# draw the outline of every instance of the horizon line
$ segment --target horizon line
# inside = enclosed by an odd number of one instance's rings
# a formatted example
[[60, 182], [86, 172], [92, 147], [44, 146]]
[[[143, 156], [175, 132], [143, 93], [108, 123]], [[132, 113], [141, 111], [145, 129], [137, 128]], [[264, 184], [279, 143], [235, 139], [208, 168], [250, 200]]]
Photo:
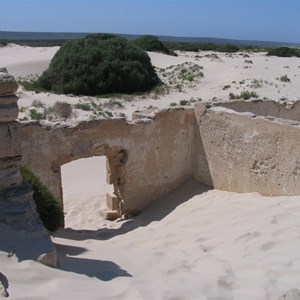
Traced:
[[164, 37], [185, 38], [197, 38], [210, 39], [229, 40], [236, 41], [255, 42], [280, 43], [284, 44], [284, 43], [296, 45], [300, 46], [300, 42], [273, 40], [248, 39], [244, 38], [241, 39], [237, 38], [222, 37], [208, 36], [184, 36], [180, 35], [164, 34], [157, 34], [145, 33], [141, 34], [135, 33], [127, 33], [111, 32], [91, 31], [89, 32], [85, 31], [79, 32], [81, 31], [28, 31], [6, 30], [0, 30], [0, 34], [1, 32], [14, 33], [38, 33], [69, 34], [91, 34], [102, 33], [107, 34], [124, 35], [139, 36], [148, 35], [152, 35], [158, 37]]

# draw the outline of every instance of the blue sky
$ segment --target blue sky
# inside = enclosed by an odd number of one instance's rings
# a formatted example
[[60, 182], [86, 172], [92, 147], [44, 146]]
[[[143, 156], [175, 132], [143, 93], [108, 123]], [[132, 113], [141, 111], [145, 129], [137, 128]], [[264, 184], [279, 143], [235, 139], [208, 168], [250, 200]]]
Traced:
[[0, 24], [0, 31], [36, 31], [59, 32], [100, 32], [184, 36], [230, 38], [238, 39], [295, 42], [300, 43], [300, 0], [0, 0], [0, 9], [1, 13]]

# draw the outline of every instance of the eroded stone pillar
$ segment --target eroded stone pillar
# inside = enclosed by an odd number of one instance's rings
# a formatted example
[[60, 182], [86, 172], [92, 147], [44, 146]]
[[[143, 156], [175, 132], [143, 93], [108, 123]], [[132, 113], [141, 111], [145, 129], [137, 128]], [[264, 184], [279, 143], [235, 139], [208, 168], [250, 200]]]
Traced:
[[[33, 191], [30, 185], [23, 180], [20, 172], [21, 156], [20, 142], [18, 136], [18, 124], [16, 121], [19, 112], [17, 103], [18, 99], [15, 95], [18, 86], [13, 76], [9, 75], [5, 68], [0, 68], [0, 223], [8, 228], [6, 229], [12, 233], [1, 236], [0, 231], [0, 238], [3, 242], [1, 247], [9, 247], [8, 251], [12, 251], [21, 259], [34, 259], [51, 266], [57, 267], [57, 259], [55, 249], [48, 232], [44, 227], [36, 211], [36, 207], [32, 197]], [[24, 256], [24, 251], [28, 252]]]

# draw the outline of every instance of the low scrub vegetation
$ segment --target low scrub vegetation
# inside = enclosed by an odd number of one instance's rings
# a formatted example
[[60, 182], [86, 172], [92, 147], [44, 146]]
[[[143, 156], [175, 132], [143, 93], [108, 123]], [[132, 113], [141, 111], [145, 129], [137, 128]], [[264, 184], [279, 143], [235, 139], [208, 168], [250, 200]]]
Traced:
[[194, 87], [200, 80], [204, 75], [202, 71], [203, 67], [193, 63], [189, 62], [184, 63], [170, 66], [164, 69], [165, 68], [158, 69], [159, 74], [162, 82], [167, 86], [176, 90], [181, 91], [185, 87]]
[[33, 198], [35, 202], [37, 211], [46, 229], [52, 232], [57, 230], [62, 226], [63, 212], [58, 202], [50, 192], [46, 186], [42, 183], [38, 177], [33, 174], [29, 169], [23, 166], [21, 168], [21, 172], [23, 179], [29, 183], [32, 187], [34, 192], [33, 194]]
[[18, 84], [23, 86], [27, 91], [32, 91], [38, 93], [46, 91], [47, 90], [41, 87], [41, 86], [37, 84], [36, 80], [18, 80]]
[[171, 50], [162, 42], [155, 36], [151, 35], [144, 35], [134, 40], [133, 43], [135, 45], [146, 51], [158, 52], [163, 53], [168, 55], [172, 55], [176, 56], [176, 53], [172, 50]]
[[55, 102], [54, 106], [47, 107], [39, 100], [34, 100], [31, 107], [21, 107], [20, 112], [25, 114], [25, 116], [19, 120], [22, 121], [32, 120], [39, 121], [44, 120], [53, 121], [59, 119], [67, 119], [73, 116], [73, 110], [71, 104], [70, 104], [66, 102]]
[[43, 108], [46, 106], [39, 100], [33, 100], [31, 106], [35, 107], [36, 108]]
[[186, 100], [182, 99], [184, 100], [180, 100], [180, 104], [181, 106], [185, 106], [190, 104], [190, 101]]
[[250, 87], [255, 89], [257, 88], [261, 88], [263, 85], [263, 80], [254, 79], [253, 81], [252, 79], [252, 83], [251, 81]]
[[292, 48], [286, 47], [278, 47], [280, 48], [275, 48], [269, 51], [268, 51], [267, 55], [270, 56], [287, 57], [300, 57], [300, 50]]
[[91, 111], [93, 109], [90, 103], [77, 103], [76, 105], [75, 103], [75, 108], [78, 109], [85, 111]]
[[66, 102], [62, 102], [56, 101], [53, 107], [53, 111], [56, 117], [57, 116], [58, 118], [62, 118], [66, 119], [71, 117], [72, 115], [72, 108], [71, 104], [70, 104]]
[[29, 111], [30, 119], [33, 120], [39, 121], [45, 119], [46, 116], [44, 112], [38, 112], [36, 108], [31, 108]]
[[170, 49], [184, 51], [191, 51], [198, 52], [199, 50], [204, 51], [215, 51], [220, 52], [233, 53], [238, 51], [242, 49], [238, 47], [238, 46], [230, 44], [223, 44], [203, 43], [166, 43], [166, 44]]
[[282, 75], [279, 79], [280, 81], [285, 82], [291, 82], [290, 78], [286, 75]]
[[241, 94], [237, 94], [231, 93], [229, 95], [229, 99], [233, 100], [236, 99], [242, 99], [247, 100], [251, 98], [257, 98], [259, 97], [258, 94], [252, 91], [245, 91], [241, 92]]
[[120, 101], [115, 99], [110, 99], [109, 101], [103, 104], [104, 107], [112, 109], [116, 107], [117, 108], [124, 108], [124, 104]]
[[4, 46], [8, 45], [8, 41], [4, 39], [0, 39], [0, 47], [4, 47]]
[[[201, 98], [196, 98], [196, 99], [193, 97], [192, 97], [188, 100], [184, 99], [180, 100], [179, 104], [182, 106], [191, 105], [191, 104], [199, 101], [203, 101], [202, 100]], [[174, 104], [174, 103], [169, 104], [172, 106], [174, 106], [176, 105], [176, 102], [175, 105]]]

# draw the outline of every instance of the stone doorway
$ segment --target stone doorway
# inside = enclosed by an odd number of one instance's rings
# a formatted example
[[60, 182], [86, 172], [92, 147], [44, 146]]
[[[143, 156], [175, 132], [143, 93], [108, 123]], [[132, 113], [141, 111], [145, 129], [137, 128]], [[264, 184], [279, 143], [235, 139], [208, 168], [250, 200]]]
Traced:
[[107, 170], [106, 165], [106, 156], [92, 156], [94, 157], [78, 159], [61, 166], [61, 174], [62, 184], [63, 202], [65, 217], [65, 228], [80, 229], [94, 229], [101, 227], [101, 223], [104, 219], [100, 216], [99, 211], [107, 209], [106, 193], [112, 193], [114, 189], [112, 184], [107, 184], [106, 174]]

